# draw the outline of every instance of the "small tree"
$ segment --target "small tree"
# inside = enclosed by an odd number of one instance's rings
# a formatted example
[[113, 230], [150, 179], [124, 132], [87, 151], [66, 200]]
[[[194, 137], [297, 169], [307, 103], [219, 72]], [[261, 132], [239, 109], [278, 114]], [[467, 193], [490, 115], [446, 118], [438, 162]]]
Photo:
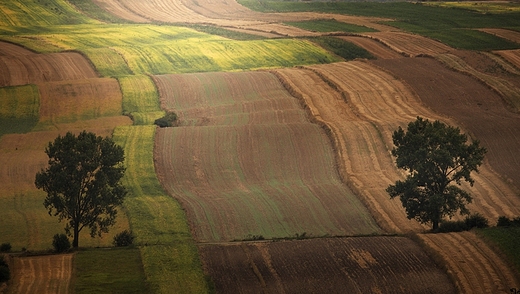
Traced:
[[157, 125], [162, 128], [167, 127], [172, 127], [177, 125], [177, 122], [178, 118], [176, 113], [174, 112], [169, 111], [162, 117], [154, 121], [154, 124]]
[[0, 246], [0, 252], [10, 252], [12, 248], [11, 244], [9, 243], [2, 243]]
[[127, 230], [125, 230], [114, 236], [113, 242], [114, 246], [119, 247], [128, 246], [132, 245], [135, 238], [132, 232]]
[[400, 127], [393, 135], [394, 147], [391, 154], [396, 157], [397, 167], [408, 172], [405, 181], [397, 181], [394, 185], [390, 185], [386, 190], [392, 198], [399, 196], [408, 218], [413, 218], [422, 223], [431, 223], [434, 231], [438, 229], [439, 223], [445, 215], [451, 218], [458, 210], [462, 214], [469, 214], [465, 204], [472, 202], [472, 196], [467, 192], [452, 184], [460, 185], [463, 180], [473, 185], [474, 181], [471, 176], [471, 171], [478, 171], [487, 149], [479, 146], [478, 140], [466, 145], [468, 137], [461, 133], [459, 129], [444, 124], [439, 121], [431, 122], [418, 116], [416, 121], [409, 123], [406, 132]]
[[52, 244], [56, 252], [61, 253], [66, 251], [70, 249], [71, 245], [67, 235], [63, 234], [56, 234], [53, 236], [53, 240]]
[[45, 151], [49, 158], [48, 167], [36, 174], [35, 184], [37, 188], [42, 189], [48, 194], [43, 203], [50, 215], [58, 216], [59, 221], [67, 218], [68, 222], [65, 228], [67, 235], [73, 235], [73, 247], [77, 248], [79, 244], [79, 234], [83, 228], [88, 227], [92, 237], [108, 232], [108, 228], [114, 224], [117, 213], [117, 207], [121, 205], [126, 194], [126, 189], [119, 183], [125, 171], [123, 166], [124, 156], [124, 151], [109, 138], [103, 138], [92, 133], [84, 131], [77, 136], [69, 132], [64, 136], [58, 136], [54, 142], [50, 142]]

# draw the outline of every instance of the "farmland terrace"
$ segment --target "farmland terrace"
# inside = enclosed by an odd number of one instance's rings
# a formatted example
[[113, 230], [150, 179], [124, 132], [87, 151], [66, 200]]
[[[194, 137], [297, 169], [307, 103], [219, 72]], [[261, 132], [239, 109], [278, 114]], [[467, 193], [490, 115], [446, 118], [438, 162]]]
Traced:
[[[393, 131], [420, 116], [454, 125], [489, 150], [472, 186], [462, 185], [474, 198], [468, 209], [487, 218], [493, 227], [499, 216], [520, 217], [520, 13], [515, 3], [429, 4], [399, 2], [312, 2], [236, 0], [13, 0], [0, 6], [0, 243], [10, 242], [14, 251], [47, 251], [54, 233], [63, 232], [64, 224], [49, 216], [42, 204], [45, 194], [34, 187], [34, 175], [46, 165], [45, 146], [61, 133], [85, 130], [112, 137], [125, 151], [126, 172], [123, 181], [129, 192], [114, 228], [95, 240], [82, 233], [80, 243], [86, 250], [64, 255], [25, 256], [15, 253], [6, 257], [13, 272], [6, 293], [82, 293], [86, 292], [191, 293], [503, 293], [520, 287], [518, 235], [496, 242], [482, 238], [482, 230], [432, 234], [429, 227], [408, 219], [399, 201], [390, 199], [385, 187], [404, 177], [391, 154]], [[136, 235], [135, 246], [125, 250], [109, 249], [115, 234], [129, 228]], [[175, 128], [157, 128], [153, 122], [171, 110], [179, 116]]]

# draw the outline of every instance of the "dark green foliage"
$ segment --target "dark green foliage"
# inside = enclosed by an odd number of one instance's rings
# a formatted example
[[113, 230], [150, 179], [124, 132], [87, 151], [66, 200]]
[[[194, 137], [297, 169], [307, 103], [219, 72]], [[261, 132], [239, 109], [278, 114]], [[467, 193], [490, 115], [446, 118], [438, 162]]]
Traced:
[[508, 261], [513, 264], [518, 271], [520, 271], [520, 226], [515, 226], [511, 227], [491, 227], [476, 231], [481, 236], [497, 245], [501, 252], [506, 256]]
[[135, 237], [131, 231], [125, 230], [114, 236], [113, 242], [114, 246], [119, 247], [129, 246], [132, 245], [135, 238]]
[[517, 217], [513, 219], [512, 220], [505, 216], [500, 216], [498, 219], [497, 225], [495, 226], [500, 227], [509, 227], [511, 226], [516, 227], [520, 227], [520, 217]]
[[50, 215], [58, 216], [59, 221], [64, 219], [68, 220], [66, 227], [66, 233], [73, 236], [73, 248], [78, 247], [79, 233], [83, 228], [88, 227], [92, 237], [108, 232], [108, 228], [114, 224], [117, 213], [117, 207], [121, 205], [127, 192], [120, 182], [125, 170], [123, 166], [124, 156], [124, 151], [109, 138], [103, 138], [92, 133], [84, 131], [77, 136], [69, 132], [64, 136], [58, 136], [54, 142], [50, 142], [45, 151], [49, 158], [48, 167], [36, 174], [35, 184], [38, 189], [42, 189], [48, 194], [43, 203]]
[[245, 241], [252, 241], [265, 240], [264, 236], [262, 235], [253, 235], [249, 234], [245, 239], [242, 240]]
[[172, 112], [167, 112], [166, 115], [154, 121], [154, 124], [159, 126], [160, 127], [172, 127], [177, 125], [177, 117], [176, 113]]
[[347, 60], [353, 60], [359, 58], [374, 59], [374, 57], [366, 50], [354, 44], [335, 37], [318, 37], [310, 39], [310, 40], [316, 43], [325, 49], [332, 52], [337, 55]]
[[53, 240], [52, 244], [55, 251], [55, 252], [60, 253], [65, 252], [70, 249], [71, 245], [71, 244], [66, 234], [56, 234], [53, 236]]
[[9, 243], [2, 243], [0, 246], [0, 252], [10, 252], [12, 248], [11, 244]]
[[386, 189], [391, 198], [399, 197], [409, 219], [415, 219], [422, 223], [431, 223], [434, 231], [438, 229], [439, 224], [445, 215], [451, 217], [459, 210], [461, 214], [469, 214], [465, 204], [472, 202], [472, 195], [451, 183], [461, 184], [463, 180], [473, 185], [474, 181], [471, 176], [471, 172], [478, 171], [487, 149], [479, 146], [479, 142], [475, 141], [470, 144], [466, 144], [468, 139], [466, 135], [460, 133], [459, 129], [444, 124], [439, 121], [431, 122], [418, 116], [416, 121], [409, 123], [406, 131], [400, 127], [393, 135], [393, 142], [395, 146], [392, 151], [392, 155], [396, 157], [396, 166], [408, 172], [405, 181], [398, 181]]
[[437, 231], [441, 233], [446, 232], [457, 232], [466, 231], [470, 230], [474, 228], [485, 228], [489, 226], [488, 221], [485, 217], [478, 213], [467, 216], [463, 221], [442, 221]]
[[469, 230], [473, 228], [484, 228], [489, 227], [489, 223], [487, 219], [482, 215], [478, 213], [476, 213], [466, 217], [464, 221], [466, 226]]
[[8, 281], [10, 278], [10, 270], [8, 265], [4, 259], [4, 257], [2, 256], [0, 256], [0, 283], [2, 283]]

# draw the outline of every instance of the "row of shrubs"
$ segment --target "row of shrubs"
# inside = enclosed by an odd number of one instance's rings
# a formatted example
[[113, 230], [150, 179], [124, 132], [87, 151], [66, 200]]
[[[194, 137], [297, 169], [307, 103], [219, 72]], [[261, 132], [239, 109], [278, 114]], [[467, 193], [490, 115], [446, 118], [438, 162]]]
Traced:
[[[474, 228], [484, 228], [489, 227], [489, 222], [485, 217], [478, 213], [467, 216], [464, 220], [456, 221], [443, 221], [436, 232], [442, 233], [445, 232], [457, 232], [466, 231], [470, 230]], [[520, 217], [518, 217], [511, 219], [505, 216], [499, 216], [496, 226], [499, 227], [520, 227]]]
[[[57, 234], [53, 236], [52, 245], [54, 249], [54, 252], [58, 253], [62, 253], [68, 251], [71, 247], [71, 243], [67, 235], [63, 234]], [[129, 246], [133, 244], [135, 237], [132, 232], [128, 230], [125, 230], [114, 236], [113, 241], [113, 245], [117, 247]], [[0, 252], [6, 253], [11, 251], [12, 247], [10, 243], [4, 243], [0, 245]], [[27, 251], [24, 247], [21, 251]]]

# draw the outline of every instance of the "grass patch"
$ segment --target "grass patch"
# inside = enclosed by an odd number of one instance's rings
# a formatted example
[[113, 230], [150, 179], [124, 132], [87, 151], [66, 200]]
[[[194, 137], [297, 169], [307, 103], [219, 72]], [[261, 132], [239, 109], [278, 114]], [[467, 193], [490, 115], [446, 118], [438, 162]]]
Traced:
[[318, 20], [297, 22], [285, 22], [285, 24], [303, 29], [310, 31], [323, 32], [349, 32], [354, 33], [369, 32], [373, 32], [377, 31], [377, 30], [363, 26], [355, 25], [337, 21], [333, 19], [326, 19], [322, 20]]
[[152, 125], [156, 119], [164, 115], [164, 111], [161, 110], [159, 102], [159, 97], [153, 81], [148, 76], [143, 75], [139, 76], [127, 76], [118, 78], [123, 95], [123, 113], [130, 116], [134, 122], [134, 125]]
[[149, 293], [150, 290], [146, 282], [139, 249], [131, 247], [130, 248], [92, 249], [77, 252], [74, 258], [74, 293], [82, 294], [91, 293]]
[[92, 63], [101, 76], [106, 77], [115, 77], [127, 75], [131, 75], [132, 72], [126, 63], [123, 57], [115, 51], [109, 48], [96, 48], [92, 49], [83, 49], [82, 51]]
[[118, 127], [114, 132], [114, 140], [124, 148], [126, 159], [125, 163], [127, 169], [123, 180], [125, 185], [129, 190], [129, 194], [124, 204], [128, 213], [131, 228], [136, 237], [134, 244], [139, 245], [146, 278], [153, 292], [160, 293], [202, 293], [207, 292], [208, 288], [199, 258], [197, 249], [190, 232], [184, 212], [179, 204], [164, 192], [155, 174], [153, 155], [154, 144], [155, 126], [134, 126], [132, 127]]
[[63, 0], [12, 0], [8, 1], [2, 1], [0, 4], [0, 27], [19, 27], [38, 26], [42, 27], [63, 24], [97, 23], [98, 22], [88, 18], [75, 10], [67, 1]]
[[24, 133], [28, 132], [37, 124], [39, 117], [39, 110], [40, 102], [38, 88], [34, 85], [24, 85], [26, 86], [4, 87], [0, 87], [0, 136], [10, 133]]
[[507, 257], [509, 261], [513, 264], [518, 271], [520, 271], [520, 227], [492, 227], [478, 230], [478, 234], [488, 240], [495, 244]]
[[480, 31], [467, 29], [458, 29], [454, 30], [430, 31], [422, 33], [426, 36], [440, 41], [452, 47], [460, 49], [483, 51], [502, 50], [511, 50], [520, 48], [520, 44]]
[[317, 37], [315, 38], [309, 39], [322, 47], [347, 60], [353, 60], [357, 58], [376, 59], [371, 53], [364, 49], [350, 42], [345, 41], [341, 39], [333, 37]]

